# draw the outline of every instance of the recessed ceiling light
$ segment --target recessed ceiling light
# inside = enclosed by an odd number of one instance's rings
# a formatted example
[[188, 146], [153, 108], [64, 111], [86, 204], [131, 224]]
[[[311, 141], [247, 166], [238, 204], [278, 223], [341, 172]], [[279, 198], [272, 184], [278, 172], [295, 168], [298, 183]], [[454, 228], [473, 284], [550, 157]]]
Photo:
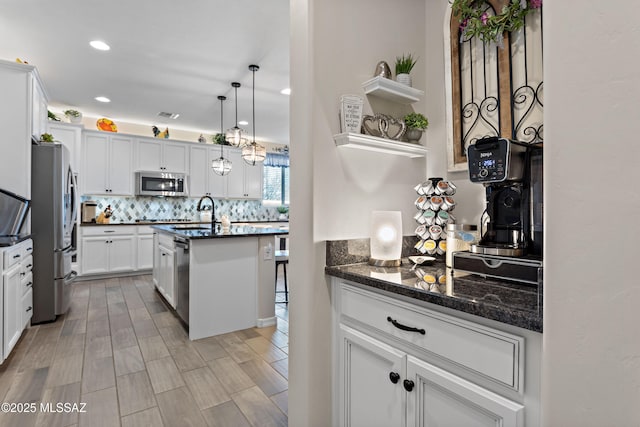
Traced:
[[90, 45], [94, 48], [98, 50], [106, 51], [110, 50], [110, 46], [104, 42], [99, 40], [94, 40], [90, 42]]
[[99, 97], [95, 97], [94, 99], [100, 102], [107, 103], [112, 101], [108, 98], [103, 96], [97, 96]]
[[240, 121], [239, 120], [238, 124], [244, 126], [248, 125], [249, 123], [248, 121], [244, 120]]
[[286, 88], [282, 90], [281, 91], [280, 93], [284, 95], [290, 95], [291, 93], [291, 88]]

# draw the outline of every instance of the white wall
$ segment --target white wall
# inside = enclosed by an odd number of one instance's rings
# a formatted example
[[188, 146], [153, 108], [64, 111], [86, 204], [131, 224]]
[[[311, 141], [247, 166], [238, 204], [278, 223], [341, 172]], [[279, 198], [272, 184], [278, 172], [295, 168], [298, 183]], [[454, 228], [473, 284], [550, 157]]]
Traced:
[[[330, 422], [330, 401], [331, 357], [330, 337], [331, 317], [329, 289], [324, 273], [324, 240], [367, 237], [369, 233], [369, 213], [376, 209], [402, 210], [405, 233], [410, 233], [416, 228], [412, 218], [415, 211], [413, 186], [425, 179], [425, 161], [336, 147], [331, 135], [339, 133], [338, 111], [339, 99], [342, 94], [363, 94], [361, 83], [370, 78], [378, 61], [385, 60], [391, 65], [396, 56], [412, 52], [421, 58], [413, 72], [414, 86], [423, 89], [425, 63], [424, 50], [424, 0], [383, 1], [379, 0], [291, 0], [291, 142], [291, 204], [293, 213], [290, 224], [290, 302], [290, 331], [289, 424], [293, 426], [327, 426]], [[425, 111], [423, 102], [415, 106], [415, 111]]]
[[[640, 291], [635, 266], [640, 238], [640, 200], [638, 162], [640, 158], [638, 104], [640, 97], [640, 24], [637, 19], [637, 2], [590, 2], [588, 7], [576, 0], [558, 2], [546, 2], [544, 8], [545, 84], [546, 88], [545, 117], [546, 150], [545, 157], [545, 283], [543, 353], [543, 393], [542, 400], [544, 425], [617, 426], [638, 425], [640, 418], [640, 339], [638, 334]], [[600, 199], [609, 201], [603, 211], [595, 202]], [[615, 217], [610, 222], [605, 218], [609, 208]], [[600, 230], [609, 230], [601, 236]]]

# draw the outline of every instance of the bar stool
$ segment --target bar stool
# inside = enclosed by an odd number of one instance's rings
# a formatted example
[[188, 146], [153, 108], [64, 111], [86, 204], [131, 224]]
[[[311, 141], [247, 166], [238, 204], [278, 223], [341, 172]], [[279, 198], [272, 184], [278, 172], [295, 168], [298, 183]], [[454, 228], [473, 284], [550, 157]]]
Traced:
[[[286, 239], [280, 239], [280, 249], [275, 251], [275, 292], [280, 293], [284, 292], [285, 296], [284, 301], [275, 301], [277, 302], [288, 303], [288, 294], [287, 271], [286, 267], [289, 261], [289, 252], [286, 248]], [[279, 264], [283, 266], [284, 280], [284, 291], [277, 291], [277, 284], [278, 268]]]

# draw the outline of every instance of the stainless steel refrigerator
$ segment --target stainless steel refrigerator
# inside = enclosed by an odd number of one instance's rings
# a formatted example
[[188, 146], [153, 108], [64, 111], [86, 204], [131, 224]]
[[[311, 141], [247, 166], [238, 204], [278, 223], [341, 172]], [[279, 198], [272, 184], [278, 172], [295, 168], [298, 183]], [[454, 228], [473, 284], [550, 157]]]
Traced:
[[34, 243], [33, 284], [33, 311], [32, 324], [54, 321], [57, 315], [64, 314], [69, 308], [72, 283], [77, 275], [71, 268], [71, 261], [76, 251], [72, 237], [77, 215], [77, 188], [74, 174], [70, 166], [70, 152], [63, 144], [42, 144], [32, 146], [32, 179], [31, 206], [32, 238]]

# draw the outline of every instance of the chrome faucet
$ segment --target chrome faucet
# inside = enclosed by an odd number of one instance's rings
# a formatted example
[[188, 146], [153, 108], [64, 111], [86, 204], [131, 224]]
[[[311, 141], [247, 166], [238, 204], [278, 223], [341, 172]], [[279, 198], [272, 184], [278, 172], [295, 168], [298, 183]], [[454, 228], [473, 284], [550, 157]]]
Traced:
[[197, 207], [197, 211], [200, 212], [203, 210], [202, 204], [203, 200], [207, 199], [211, 201], [211, 208], [212, 212], [211, 219], [211, 224], [212, 232], [215, 228], [215, 207], [213, 199], [210, 196], [206, 195], [201, 197], [198, 203]]

